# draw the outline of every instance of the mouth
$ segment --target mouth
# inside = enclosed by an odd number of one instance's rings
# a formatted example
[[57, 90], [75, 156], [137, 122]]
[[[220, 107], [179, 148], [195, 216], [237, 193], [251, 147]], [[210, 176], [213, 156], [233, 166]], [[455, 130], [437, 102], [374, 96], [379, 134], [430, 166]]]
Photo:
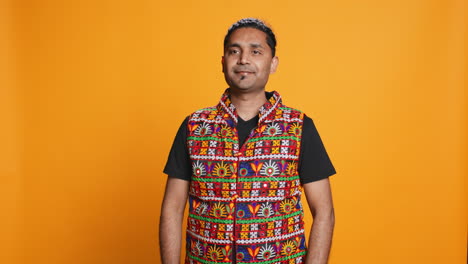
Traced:
[[246, 76], [254, 73], [255, 72], [247, 71], [235, 71], [235, 73], [243, 76]]

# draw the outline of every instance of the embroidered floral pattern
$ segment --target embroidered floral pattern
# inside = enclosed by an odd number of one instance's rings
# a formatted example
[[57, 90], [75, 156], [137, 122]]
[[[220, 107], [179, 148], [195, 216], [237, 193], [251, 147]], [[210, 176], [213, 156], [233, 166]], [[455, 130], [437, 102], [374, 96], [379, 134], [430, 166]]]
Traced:
[[270, 203], [265, 203], [260, 206], [260, 210], [258, 212], [258, 216], [265, 217], [269, 217], [274, 214], [272, 206]]
[[192, 165], [193, 170], [193, 174], [196, 176], [202, 176], [206, 175], [206, 171], [204, 165], [199, 160]]
[[278, 135], [282, 134], [282, 131], [279, 125], [280, 124], [275, 123], [268, 125], [264, 132], [265, 135], [272, 136]]
[[223, 204], [219, 203], [216, 203], [211, 210], [211, 215], [214, 217], [225, 217], [227, 213], [226, 208]]
[[223, 162], [222, 162], [215, 165], [212, 173], [214, 176], [223, 177], [229, 177], [231, 174], [231, 172], [228, 165]]
[[202, 136], [208, 135], [212, 133], [212, 130], [209, 124], [204, 123], [195, 129], [195, 135]]
[[270, 161], [263, 164], [261, 171], [260, 169], [260, 174], [266, 176], [274, 176], [279, 174], [279, 169], [277, 163], [273, 161]]
[[217, 261], [222, 260], [223, 258], [222, 249], [218, 247], [214, 246], [210, 246], [207, 251], [207, 256], [210, 260]]
[[192, 254], [196, 256], [202, 256], [203, 254], [203, 249], [199, 241], [198, 241], [195, 243], [192, 242]]
[[287, 241], [282, 244], [281, 254], [287, 256], [292, 255], [296, 250], [296, 246], [294, 242], [290, 241]]
[[292, 200], [288, 199], [284, 200], [280, 203], [280, 210], [284, 213], [288, 214], [291, 213], [294, 207]]
[[220, 137], [230, 137], [232, 136], [232, 132], [231, 128], [225, 125], [221, 125], [221, 126], [219, 130], [218, 135]]
[[259, 254], [258, 254], [257, 258], [261, 260], [268, 260], [275, 257], [276, 254], [273, 247], [274, 246], [268, 245], [265, 246], [260, 248]]
[[301, 135], [302, 131], [302, 130], [301, 126], [297, 123], [295, 123], [291, 125], [288, 131], [288, 133], [298, 136]]

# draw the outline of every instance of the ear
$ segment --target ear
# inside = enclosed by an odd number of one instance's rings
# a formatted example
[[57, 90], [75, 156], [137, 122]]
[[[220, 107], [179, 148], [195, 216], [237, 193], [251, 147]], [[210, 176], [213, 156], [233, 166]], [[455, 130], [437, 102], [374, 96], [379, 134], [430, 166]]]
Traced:
[[273, 57], [271, 62], [270, 69], [270, 74], [275, 73], [279, 63], [279, 59], [276, 55], [275, 57]]
[[225, 66], [224, 62], [225, 62], [224, 56], [223, 55], [221, 59], [222, 69], [223, 74], [225, 71]]

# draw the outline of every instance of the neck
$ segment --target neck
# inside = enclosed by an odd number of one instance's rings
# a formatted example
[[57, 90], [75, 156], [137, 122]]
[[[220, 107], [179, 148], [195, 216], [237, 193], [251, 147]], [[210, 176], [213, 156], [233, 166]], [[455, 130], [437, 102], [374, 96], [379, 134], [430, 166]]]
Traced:
[[257, 115], [261, 106], [266, 103], [267, 99], [265, 95], [265, 91], [263, 89], [257, 92], [243, 93], [236, 92], [234, 89], [231, 89], [231, 100], [232, 104], [236, 107], [237, 113], [239, 117], [246, 121], [251, 119]]

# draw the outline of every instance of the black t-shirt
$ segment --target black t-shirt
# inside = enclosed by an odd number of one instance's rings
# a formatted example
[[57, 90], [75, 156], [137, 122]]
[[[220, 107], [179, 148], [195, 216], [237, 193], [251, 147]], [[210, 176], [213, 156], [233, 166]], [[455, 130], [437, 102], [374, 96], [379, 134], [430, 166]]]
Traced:
[[[303, 128], [301, 141], [300, 160], [298, 169], [301, 183], [303, 184], [323, 179], [328, 177], [336, 173], [333, 165], [326, 151], [316, 128], [311, 118], [304, 116]], [[192, 174], [192, 167], [186, 142], [187, 136], [187, 130], [188, 116], [180, 126], [172, 146], [164, 171], [170, 177], [172, 177], [190, 181]], [[239, 118], [237, 126], [240, 144], [240, 146], [244, 143], [250, 133], [258, 125], [258, 116], [248, 121], [245, 121]]]

